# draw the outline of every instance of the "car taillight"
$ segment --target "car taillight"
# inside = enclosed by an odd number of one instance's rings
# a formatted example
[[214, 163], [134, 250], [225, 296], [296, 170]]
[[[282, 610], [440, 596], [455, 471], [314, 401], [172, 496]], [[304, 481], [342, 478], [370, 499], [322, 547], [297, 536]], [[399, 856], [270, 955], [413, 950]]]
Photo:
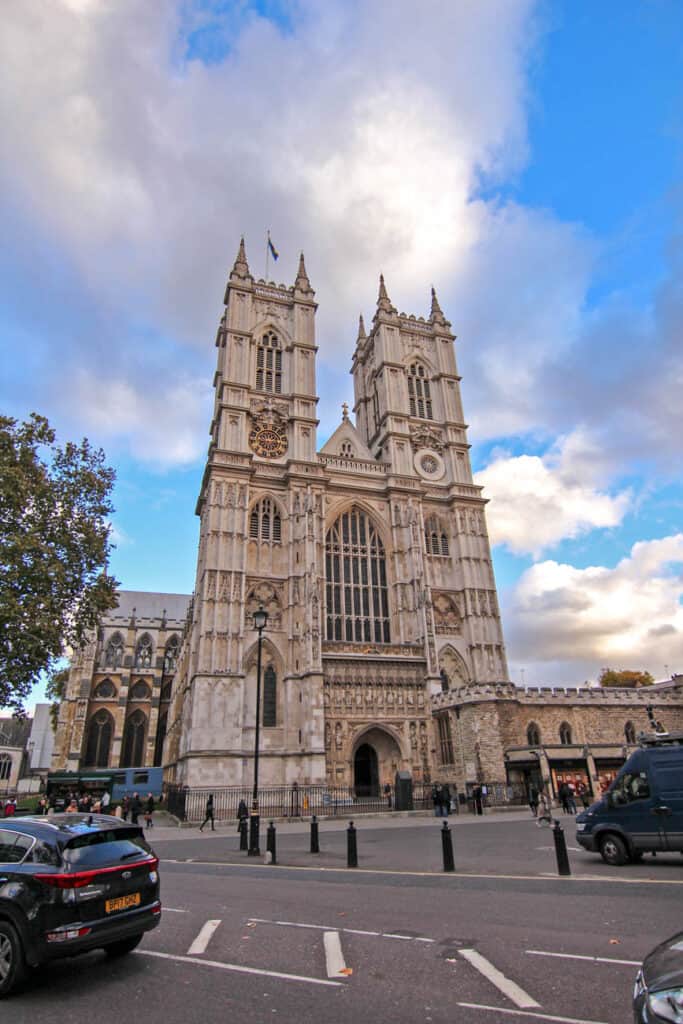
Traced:
[[103, 875], [121, 873], [137, 868], [144, 867], [148, 869], [150, 873], [156, 872], [159, 863], [158, 858], [154, 857], [147, 860], [110, 867], [70, 873], [35, 873], [34, 878], [50, 886], [60, 889], [79, 889], [92, 884], [95, 879]]

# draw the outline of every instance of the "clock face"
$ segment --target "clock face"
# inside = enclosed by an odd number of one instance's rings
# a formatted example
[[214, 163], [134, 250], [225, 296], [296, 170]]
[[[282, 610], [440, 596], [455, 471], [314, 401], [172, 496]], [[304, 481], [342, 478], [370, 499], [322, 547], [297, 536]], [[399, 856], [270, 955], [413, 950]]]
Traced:
[[271, 424], [267, 426], [255, 426], [249, 436], [249, 445], [256, 454], [264, 458], [280, 458], [287, 450], [288, 444], [285, 431], [281, 427]]

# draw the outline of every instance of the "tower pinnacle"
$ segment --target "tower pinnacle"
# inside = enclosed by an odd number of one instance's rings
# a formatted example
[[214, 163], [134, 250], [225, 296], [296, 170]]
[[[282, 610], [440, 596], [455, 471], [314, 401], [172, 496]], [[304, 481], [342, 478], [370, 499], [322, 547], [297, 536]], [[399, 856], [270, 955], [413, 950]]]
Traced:
[[300, 256], [297, 274], [294, 287], [296, 291], [302, 292], [308, 294], [314, 294], [308, 277], [305, 265], [303, 251]]
[[238, 251], [230, 276], [231, 280], [235, 278], [244, 280], [251, 277], [245, 250], [244, 238], [241, 237]]
[[434, 286], [433, 286], [431, 289], [431, 306], [430, 318], [433, 323], [447, 324], [439, 303]]
[[382, 312], [392, 314], [396, 314], [397, 311], [390, 301], [385, 284], [383, 274], [380, 274], [379, 291], [377, 303], [377, 313]]

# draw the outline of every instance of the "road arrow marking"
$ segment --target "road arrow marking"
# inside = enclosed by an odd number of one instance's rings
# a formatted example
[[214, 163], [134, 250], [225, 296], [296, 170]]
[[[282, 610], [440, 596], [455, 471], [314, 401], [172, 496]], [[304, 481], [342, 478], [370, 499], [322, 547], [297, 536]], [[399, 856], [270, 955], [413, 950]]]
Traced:
[[326, 931], [323, 935], [326, 963], [327, 977], [331, 978], [349, 975], [349, 970], [346, 966], [341, 946], [339, 931]]
[[506, 977], [487, 959], [473, 949], [462, 948], [457, 951], [465, 959], [519, 1008], [540, 1008], [540, 1004], [514, 982]]
[[188, 950], [188, 956], [194, 956], [203, 954], [206, 950], [209, 943], [213, 935], [221, 922], [220, 920], [208, 920], [202, 927], [200, 931]]

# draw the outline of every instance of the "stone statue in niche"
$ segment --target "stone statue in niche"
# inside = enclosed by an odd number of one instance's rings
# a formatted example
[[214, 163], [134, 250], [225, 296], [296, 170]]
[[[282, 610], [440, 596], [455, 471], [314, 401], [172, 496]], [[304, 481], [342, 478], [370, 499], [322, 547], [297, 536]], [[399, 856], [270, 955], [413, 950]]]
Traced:
[[335, 723], [335, 745], [337, 750], [341, 750], [343, 743], [343, 735], [342, 726], [340, 722]]
[[411, 721], [409, 726], [410, 734], [410, 745], [413, 750], [417, 750], [418, 741], [417, 736], [417, 726], [415, 722]]

